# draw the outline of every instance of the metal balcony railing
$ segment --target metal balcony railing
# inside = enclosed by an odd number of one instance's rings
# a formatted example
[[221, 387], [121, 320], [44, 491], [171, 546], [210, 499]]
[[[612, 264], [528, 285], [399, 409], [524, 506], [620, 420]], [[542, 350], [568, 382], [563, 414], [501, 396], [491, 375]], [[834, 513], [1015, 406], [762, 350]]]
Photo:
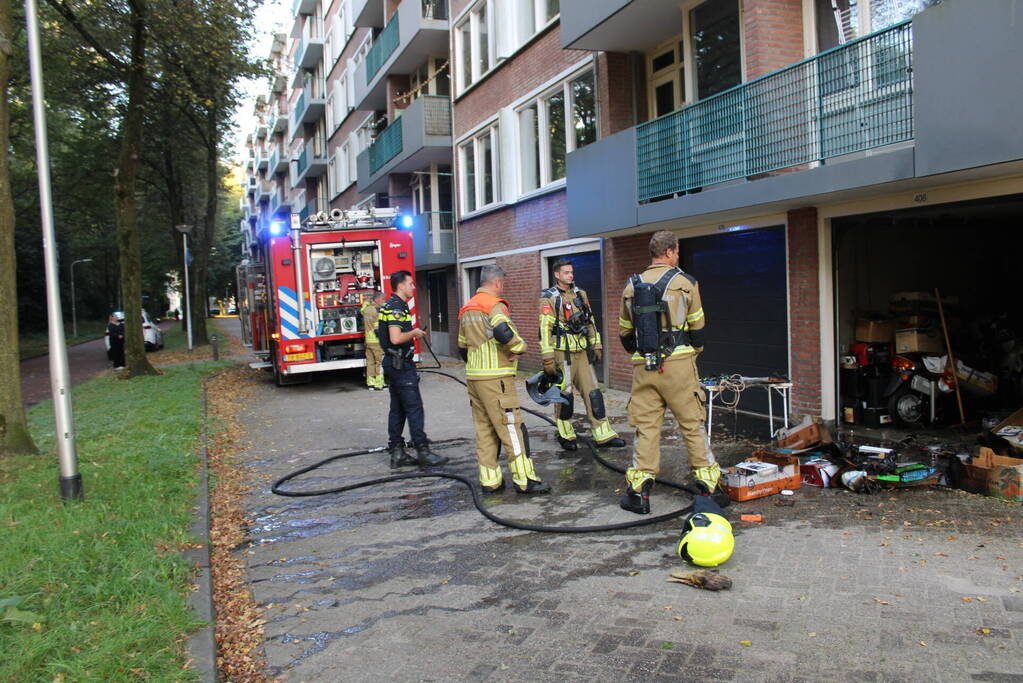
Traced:
[[371, 83], [375, 75], [397, 47], [399, 42], [399, 33], [398, 12], [395, 12], [391, 19], [382, 31], [377, 36], [366, 56], [366, 64], [367, 84]]
[[446, 96], [422, 95], [420, 96], [424, 101], [425, 131], [426, 135], [451, 135], [451, 111], [450, 98]]
[[369, 163], [370, 173], [374, 174], [385, 164], [396, 156], [402, 150], [403, 142], [401, 117], [391, 123], [373, 142], [369, 148]]
[[637, 189], [640, 202], [720, 183], [913, 139], [912, 97], [912, 23], [908, 20], [736, 87], [637, 127]]

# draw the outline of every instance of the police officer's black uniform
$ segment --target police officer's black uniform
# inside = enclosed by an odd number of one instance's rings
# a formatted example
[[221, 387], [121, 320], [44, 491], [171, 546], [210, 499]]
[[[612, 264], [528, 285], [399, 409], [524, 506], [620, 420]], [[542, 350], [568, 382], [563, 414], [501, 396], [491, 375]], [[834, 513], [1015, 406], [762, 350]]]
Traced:
[[[384, 353], [382, 366], [389, 385], [390, 405], [388, 420], [388, 446], [392, 467], [418, 464], [431, 466], [446, 463], [448, 458], [431, 453], [424, 427], [425, 415], [414, 358], [414, 344], [412, 340], [400, 345], [393, 345], [390, 340], [390, 328], [395, 325], [402, 332], [409, 332], [413, 329], [411, 313], [406, 302], [395, 293], [380, 308], [378, 328], [379, 341]], [[413, 445], [416, 451], [416, 458], [405, 453], [403, 434], [406, 421], [409, 425]]]

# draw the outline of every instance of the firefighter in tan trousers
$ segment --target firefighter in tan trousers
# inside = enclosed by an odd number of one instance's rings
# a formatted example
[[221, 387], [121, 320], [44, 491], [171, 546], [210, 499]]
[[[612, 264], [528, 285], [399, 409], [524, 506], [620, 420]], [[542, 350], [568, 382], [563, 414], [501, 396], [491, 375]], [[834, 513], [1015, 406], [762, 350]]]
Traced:
[[386, 387], [382, 369], [383, 351], [378, 339], [379, 307], [385, 299], [383, 292], [376, 292], [365, 300], [360, 310], [363, 318], [365, 341], [366, 375], [366, 383], [369, 390], [374, 391], [382, 390]]
[[550, 487], [536, 476], [528, 448], [528, 435], [522, 422], [516, 380], [518, 358], [526, 349], [526, 345], [513, 326], [507, 301], [500, 298], [505, 282], [505, 271], [496, 265], [486, 265], [481, 270], [480, 288], [459, 312], [459, 347], [466, 364], [466, 377], [476, 436], [480, 481], [483, 491], [488, 493], [503, 490], [504, 480], [498, 458], [500, 447], [504, 448], [516, 492], [523, 494], [549, 493]]
[[661, 431], [666, 407], [671, 410], [680, 426], [691, 470], [690, 488], [695, 492], [711, 494], [720, 505], [727, 505], [728, 498], [719, 487], [720, 469], [710, 449], [705, 427], [705, 393], [699, 379], [695, 356], [703, 349], [704, 314], [697, 280], [678, 268], [679, 254], [677, 237], [669, 231], [658, 231], [650, 238], [649, 249], [652, 262], [642, 273], [631, 278], [622, 295], [619, 324], [622, 344], [631, 355], [634, 371], [628, 414], [630, 423], [636, 428], [633, 461], [626, 473], [626, 493], [619, 503], [623, 509], [640, 514], [650, 513], [649, 494], [659, 470]]
[[554, 262], [552, 269], [555, 285], [543, 291], [540, 300], [539, 333], [544, 372], [553, 379], [557, 377], [557, 369], [561, 369], [563, 378], [562, 393], [567, 402], [556, 406], [555, 413], [558, 442], [564, 450], [573, 451], [579, 449], [572, 421], [574, 398], [573, 389], [578, 390], [583, 399], [592, 429], [592, 436], [599, 448], [622, 447], [626, 444], [611, 427], [607, 418], [604, 401], [591, 361], [599, 363], [602, 353], [602, 344], [585, 290], [574, 286], [574, 266], [568, 259], [560, 259]]

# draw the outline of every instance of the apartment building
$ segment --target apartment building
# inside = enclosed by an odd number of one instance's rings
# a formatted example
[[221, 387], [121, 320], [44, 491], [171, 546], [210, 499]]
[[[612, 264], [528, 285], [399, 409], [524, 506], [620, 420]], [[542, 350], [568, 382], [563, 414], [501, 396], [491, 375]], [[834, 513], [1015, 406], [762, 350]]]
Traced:
[[[302, 90], [294, 76], [287, 106], [303, 108], [298, 99], [323, 76], [323, 128], [311, 113], [290, 117], [291, 155], [324, 149], [323, 171], [306, 171], [289, 207], [399, 206], [414, 214], [420, 309], [441, 349], [454, 351], [456, 308], [475, 291], [481, 266], [495, 262], [509, 272], [512, 316], [524, 332], [536, 328], [539, 290], [551, 283], [550, 264], [563, 255], [573, 259], [578, 283], [588, 290], [609, 350], [599, 371], [610, 386], [629, 388], [632, 367], [618, 344], [618, 298], [628, 276], [644, 267], [649, 234], [663, 228], [679, 235], [683, 267], [699, 279], [709, 322], [702, 374], [788, 375], [794, 382], [791, 412], [836, 418], [841, 407], [838, 359], [848, 351], [859, 315], [886, 311], [893, 293], [941, 291], [958, 299], [961, 316], [1013, 311], [1023, 182], [1023, 135], [1013, 118], [1023, 107], [1023, 90], [1012, 87], [1023, 47], [1013, 34], [1015, 3], [988, 0], [560, 0], [338, 0], [325, 6], [300, 0], [287, 63], [300, 63]], [[251, 146], [251, 226], [259, 220], [261, 140], [281, 143], [268, 117], [265, 139], [254, 130]], [[304, 57], [301, 46], [307, 35], [326, 27], [327, 65]], [[535, 343], [521, 366], [540, 367]], [[744, 408], [767, 408], [751, 391]]]

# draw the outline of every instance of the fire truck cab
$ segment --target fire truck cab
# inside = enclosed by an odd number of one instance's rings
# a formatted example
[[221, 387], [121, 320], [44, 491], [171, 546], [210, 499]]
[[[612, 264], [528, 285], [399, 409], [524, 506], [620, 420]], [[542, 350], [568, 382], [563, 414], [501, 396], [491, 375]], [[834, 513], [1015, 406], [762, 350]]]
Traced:
[[[262, 366], [272, 370], [278, 386], [308, 381], [314, 372], [365, 367], [365, 338], [360, 306], [378, 292], [391, 296], [389, 274], [399, 270], [415, 271], [411, 232], [398, 225], [405, 218], [395, 208], [321, 212], [302, 222], [297, 214], [292, 214], [290, 224], [274, 220], [259, 244], [260, 263], [246, 263], [239, 267], [239, 281], [245, 280], [240, 315], [246, 317], [243, 329], [254, 353], [263, 361]], [[414, 325], [417, 319], [414, 299], [409, 302]]]

